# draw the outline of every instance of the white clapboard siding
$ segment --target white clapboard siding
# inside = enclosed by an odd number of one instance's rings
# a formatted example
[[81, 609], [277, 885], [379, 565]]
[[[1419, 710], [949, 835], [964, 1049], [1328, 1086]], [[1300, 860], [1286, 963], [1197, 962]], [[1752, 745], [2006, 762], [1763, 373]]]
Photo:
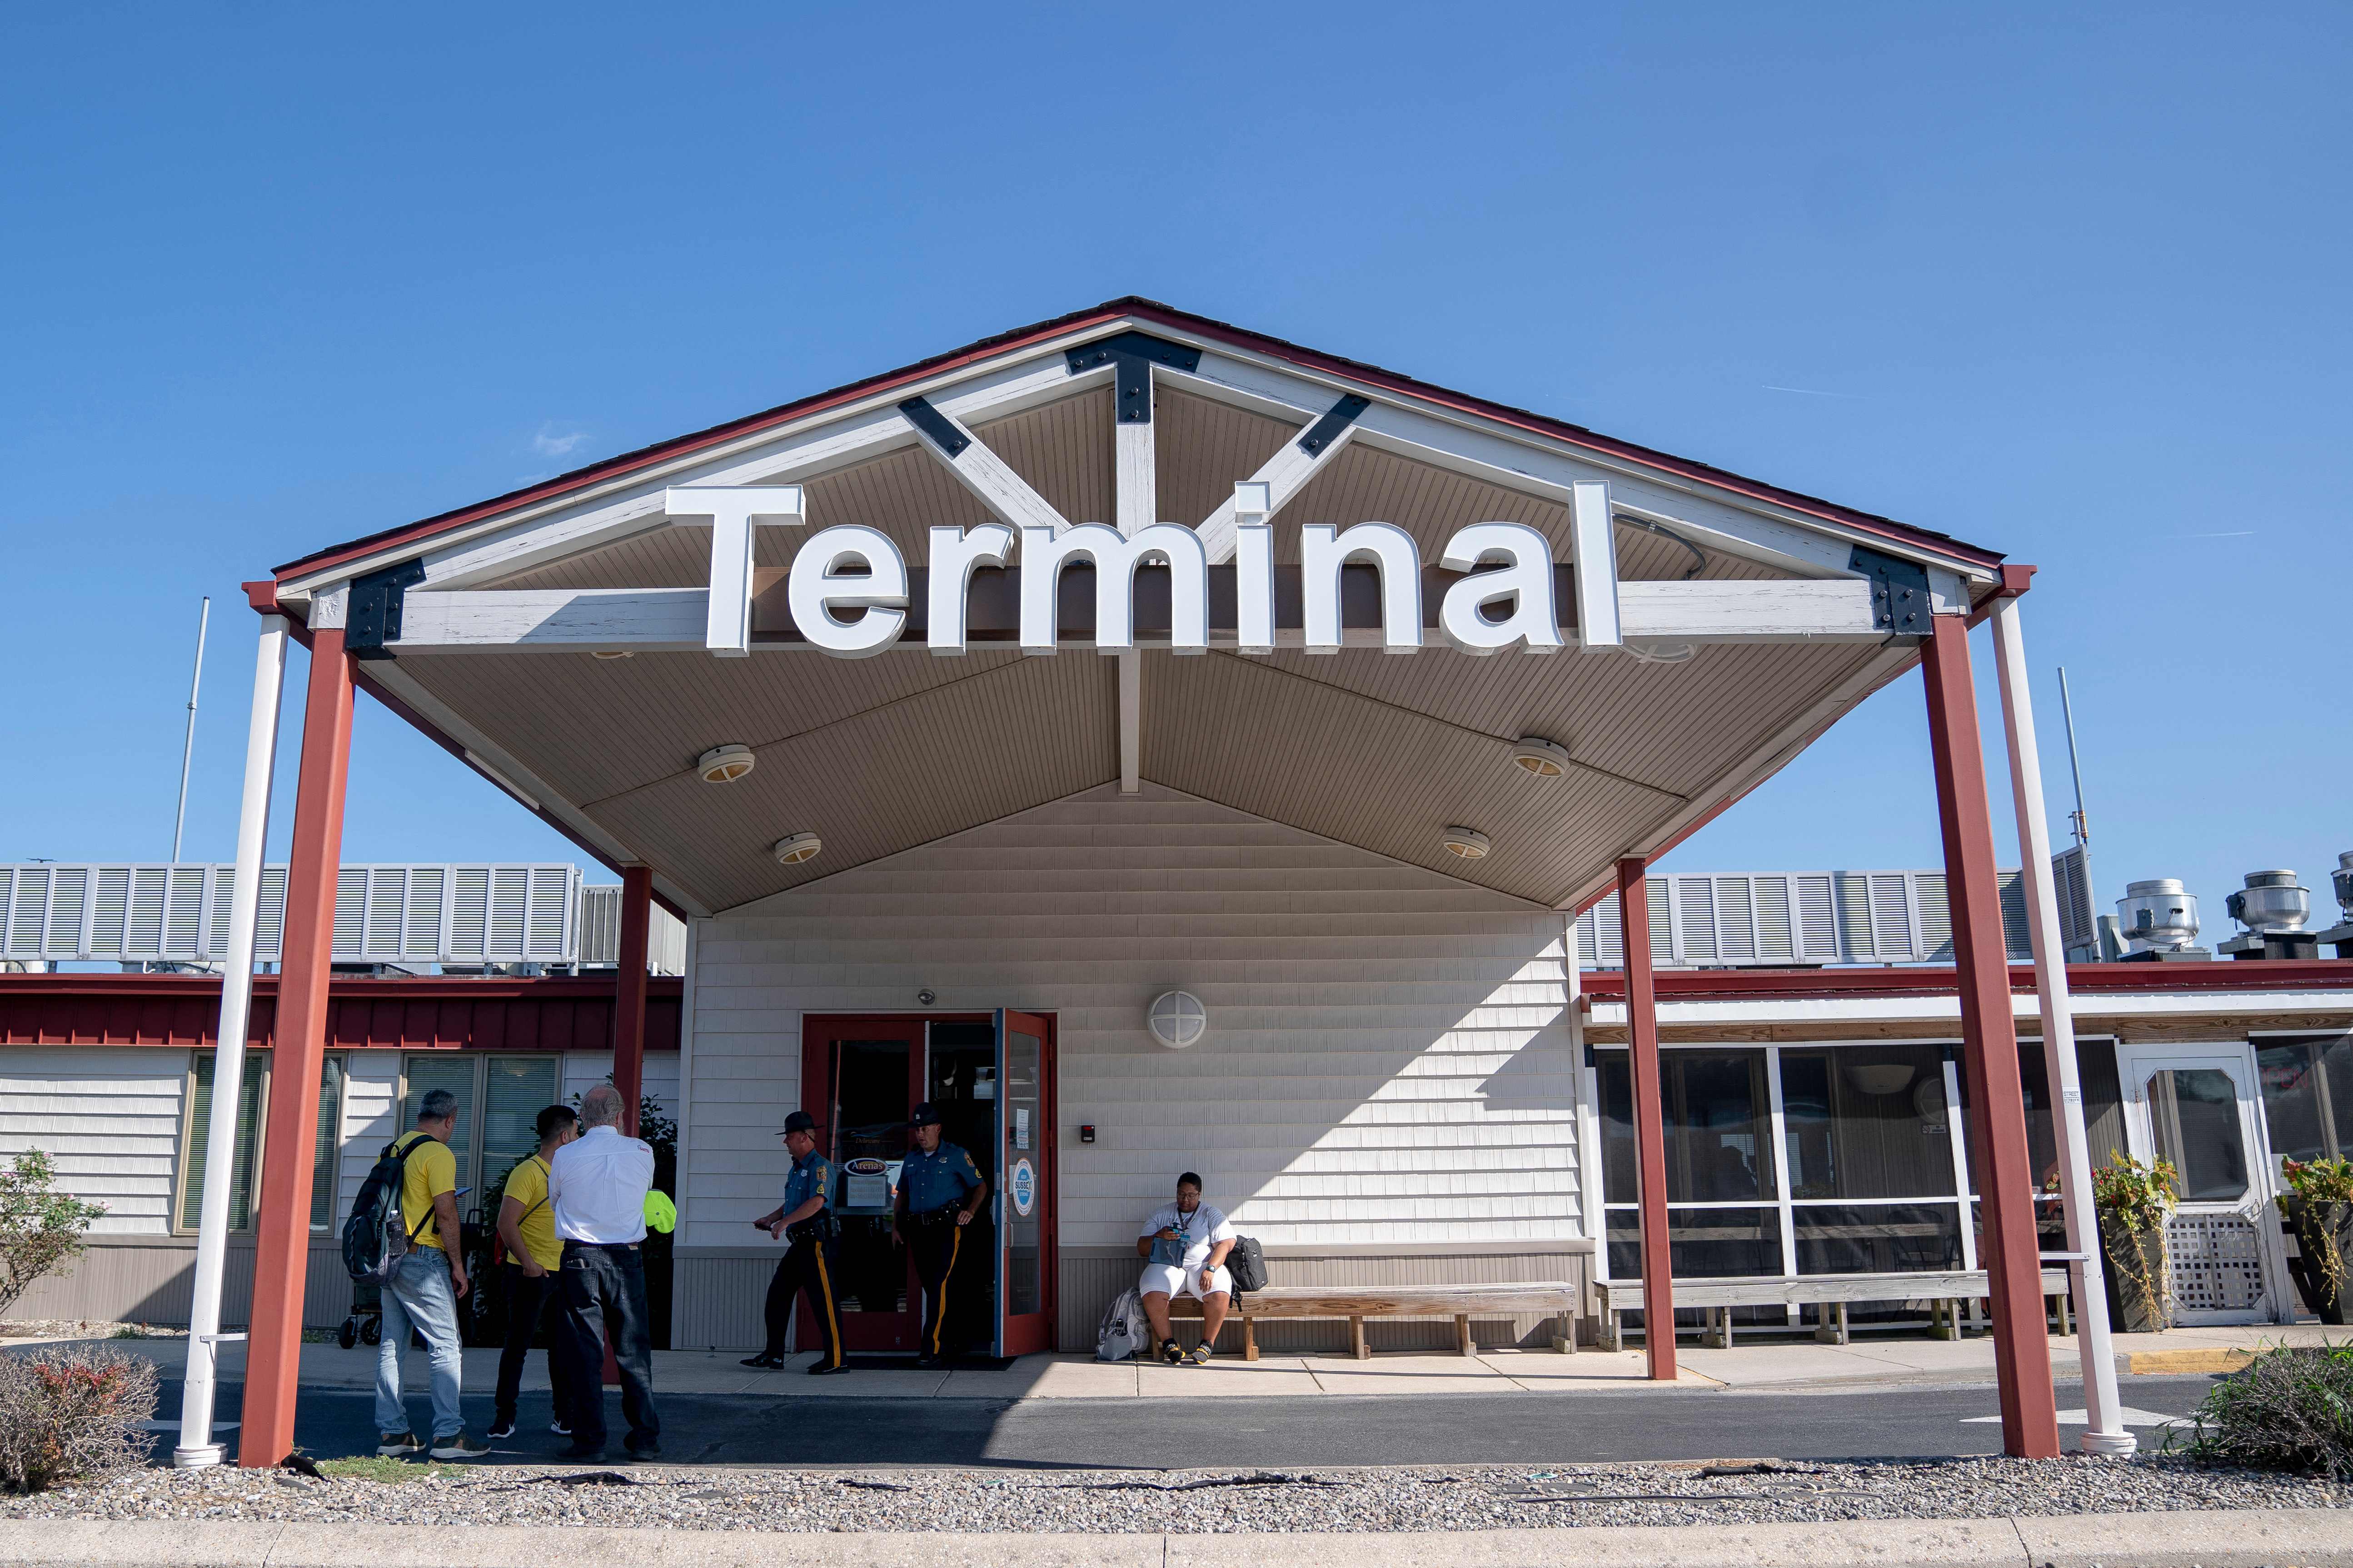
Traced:
[[106, 1205], [107, 1214], [91, 1226], [93, 1235], [167, 1235], [189, 1057], [186, 1049], [75, 1047], [58, 1049], [0, 1049], [0, 1160], [36, 1147], [50, 1153], [63, 1191]]
[[338, 1173], [339, 1189], [332, 1223], [341, 1224], [384, 1146], [398, 1134], [396, 1120], [401, 1055], [394, 1050], [364, 1050], [345, 1053], [346, 1072]]
[[[699, 933], [692, 999], [692, 1145], [685, 1175], [686, 1246], [733, 1246], [745, 1220], [773, 1205], [786, 1163], [776, 1130], [799, 1101], [800, 1024], [805, 1012], [916, 1012], [919, 988], [936, 992], [935, 1011], [974, 1012], [1008, 1005], [1058, 1016], [1061, 1246], [1122, 1247], [1186, 1167], [1203, 1173], [1212, 1198], [1268, 1245], [1481, 1243], [1577, 1237], [1576, 1065], [1564, 1017], [1564, 916], [1146, 783], [1134, 797], [1107, 785], [852, 870], [707, 922]], [[1148, 1001], [1172, 987], [1193, 991], [1208, 1006], [1209, 1035], [1182, 1053], [1157, 1047], [1144, 1026]], [[1076, 1141], [1081, 1122], [1099, 1128], [1095, 1145]]]
[[[575, 1051], [565, 1054], [561, 1070], [561, 1098], [569, 1102], [590, 1088], [607, 1081], [612, 1070], [612, 1053]], [[656, 1100], [667, 1115], [677, 1116], [680, 1061], [675, 1052], [649, 1052], [643, 1061], [642, 1092]]]

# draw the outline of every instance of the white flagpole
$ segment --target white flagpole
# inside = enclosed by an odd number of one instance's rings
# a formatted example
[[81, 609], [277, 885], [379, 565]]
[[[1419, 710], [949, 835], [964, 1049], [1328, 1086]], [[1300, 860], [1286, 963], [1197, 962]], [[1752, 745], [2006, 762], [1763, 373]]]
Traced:
[[223, 973], [222, 999], [216, 1052], [180, 1436], [172, 1457], [175, 1468], [204, 1468], [222, 1463], [223, 1448], [211, 1439], [221, 1298], [243, 1067], [252, 988], [259, 891], [275, 760], [289, 624], [282, 615], [263, 616], [256, 668], [232, 899], [230, 939]]
[[1992, 617], [2040, 1006], [2073, 1282], [2079, 1309], [2078, 1336], [2088, 1427], [2080, 1443], [2090, 1454], [2120, 1455], [2135, 1452], [2137, 1439], [2122, 1425], [2090, 1171], [2072, 1008], [2050, 860], [2047, 825], [2017, 598], [2000, 599]]

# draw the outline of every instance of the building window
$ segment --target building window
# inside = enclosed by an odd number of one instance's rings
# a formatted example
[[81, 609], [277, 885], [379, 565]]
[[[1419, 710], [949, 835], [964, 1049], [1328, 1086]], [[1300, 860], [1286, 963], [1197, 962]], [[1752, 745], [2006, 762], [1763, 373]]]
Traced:
[[2271, 1151], [2276, 1156], [2301, 1162], [2320, 1158], [2345, 1158], [2353, 1142], [2353, 1034], [2293, 1039], [2256, 1038], [2260, 1081]]
[[537, 1149], [535, 1123], [538, 1111], [560, 1100], [561, 1058], [554, 1055], [487, 1055], [470, 1052], [439, 1051], [409, 1054], [405, 1059], [400, 1127], [413, 1128], [423, 1097], [435, 1089], [448, 1089], [457, 1098], [456, 1122], [448, 1141], [456, 1158], [460, 1213], [480, 1206], [491, 1191], [501, 1189], [511, 1168]]
[[[239, 1088], [236, 1143], [231, 1169], [227, 1222], [233, 1234], [251, 1231], [254, 1199], [259, 1189], [261, 1130], [266, 1121], [271, 1075], [271, 1053], [248, 1050]], [[191, 1234], [200, 1227], [213, 1102], [215, 1052], [193, 1052], [184, 1100], [183, 1142], [175, 1230]], [[324, 1057], [315, 1126], [311, 1225], [315, 1230], [330, 1226], [337, 1199], [335, 1180], [345, 1061], [341, 1054]]]

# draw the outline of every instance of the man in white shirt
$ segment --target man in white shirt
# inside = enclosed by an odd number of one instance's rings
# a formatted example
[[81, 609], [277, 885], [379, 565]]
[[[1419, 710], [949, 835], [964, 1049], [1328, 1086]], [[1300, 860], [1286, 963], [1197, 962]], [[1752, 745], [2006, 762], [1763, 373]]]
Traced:
[[[1152, 1214], [1135, 1243], [1138, 1256], [1147, 1260], [1137, 1290], [1163, 1359], [1172, 1364], [1206, 1364], [1229, 1310], [1232, 1285], [1224, 1261], [1236, 1241], [1236, 1232], [1223, 1212], [1202, 1204], [1202, 1181], [1198, 1174], [1187, 1171], [1178, 1178], [1175, 1201]], [[1169, 1307], [1173, 1296], [1188, 1295], [1202, 1302], [1203, 1339], [1189, 1354], [1180, 1351], [1171, 1331]]]
[[640, 1246], [646, 1234], [645, 1205], [655, 1169], [651, 1146], [617, 1131], [624, 1100], [611, 1085], [597, 1085], [581, 1097], [580, 1118], [586, 1130], [582, 1137], [554, 1151], [549, 1164], [548, 1199], [562, 1247], [561, 1279], [574, 1408], [568, 1413], [574, 1441], [561, 1455], [570, 1460], [601, 1457], [607, 1436], [602, 1384], [603, 1348], [608, 1335], [622, 1383], [624, 1414], [630, 1428], [624, 1446], [637, 1458], [658, 1457], [659, 1423], [651, 1396], [649, 1325]]

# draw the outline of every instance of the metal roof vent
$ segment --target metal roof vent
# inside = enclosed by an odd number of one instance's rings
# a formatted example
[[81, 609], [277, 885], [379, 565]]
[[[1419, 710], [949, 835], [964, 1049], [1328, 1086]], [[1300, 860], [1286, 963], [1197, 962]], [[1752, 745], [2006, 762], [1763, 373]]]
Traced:
[[2123, 934], [2131, 942], [2132, 951], [2177, 952], [2188, 949], [2199, 934], [2200, 924], [2196, 897], [2187, 892], [2185, 883], [2177, 879], [2154, 879], [2127, 883], [2126, 895], [2116, 903]]

